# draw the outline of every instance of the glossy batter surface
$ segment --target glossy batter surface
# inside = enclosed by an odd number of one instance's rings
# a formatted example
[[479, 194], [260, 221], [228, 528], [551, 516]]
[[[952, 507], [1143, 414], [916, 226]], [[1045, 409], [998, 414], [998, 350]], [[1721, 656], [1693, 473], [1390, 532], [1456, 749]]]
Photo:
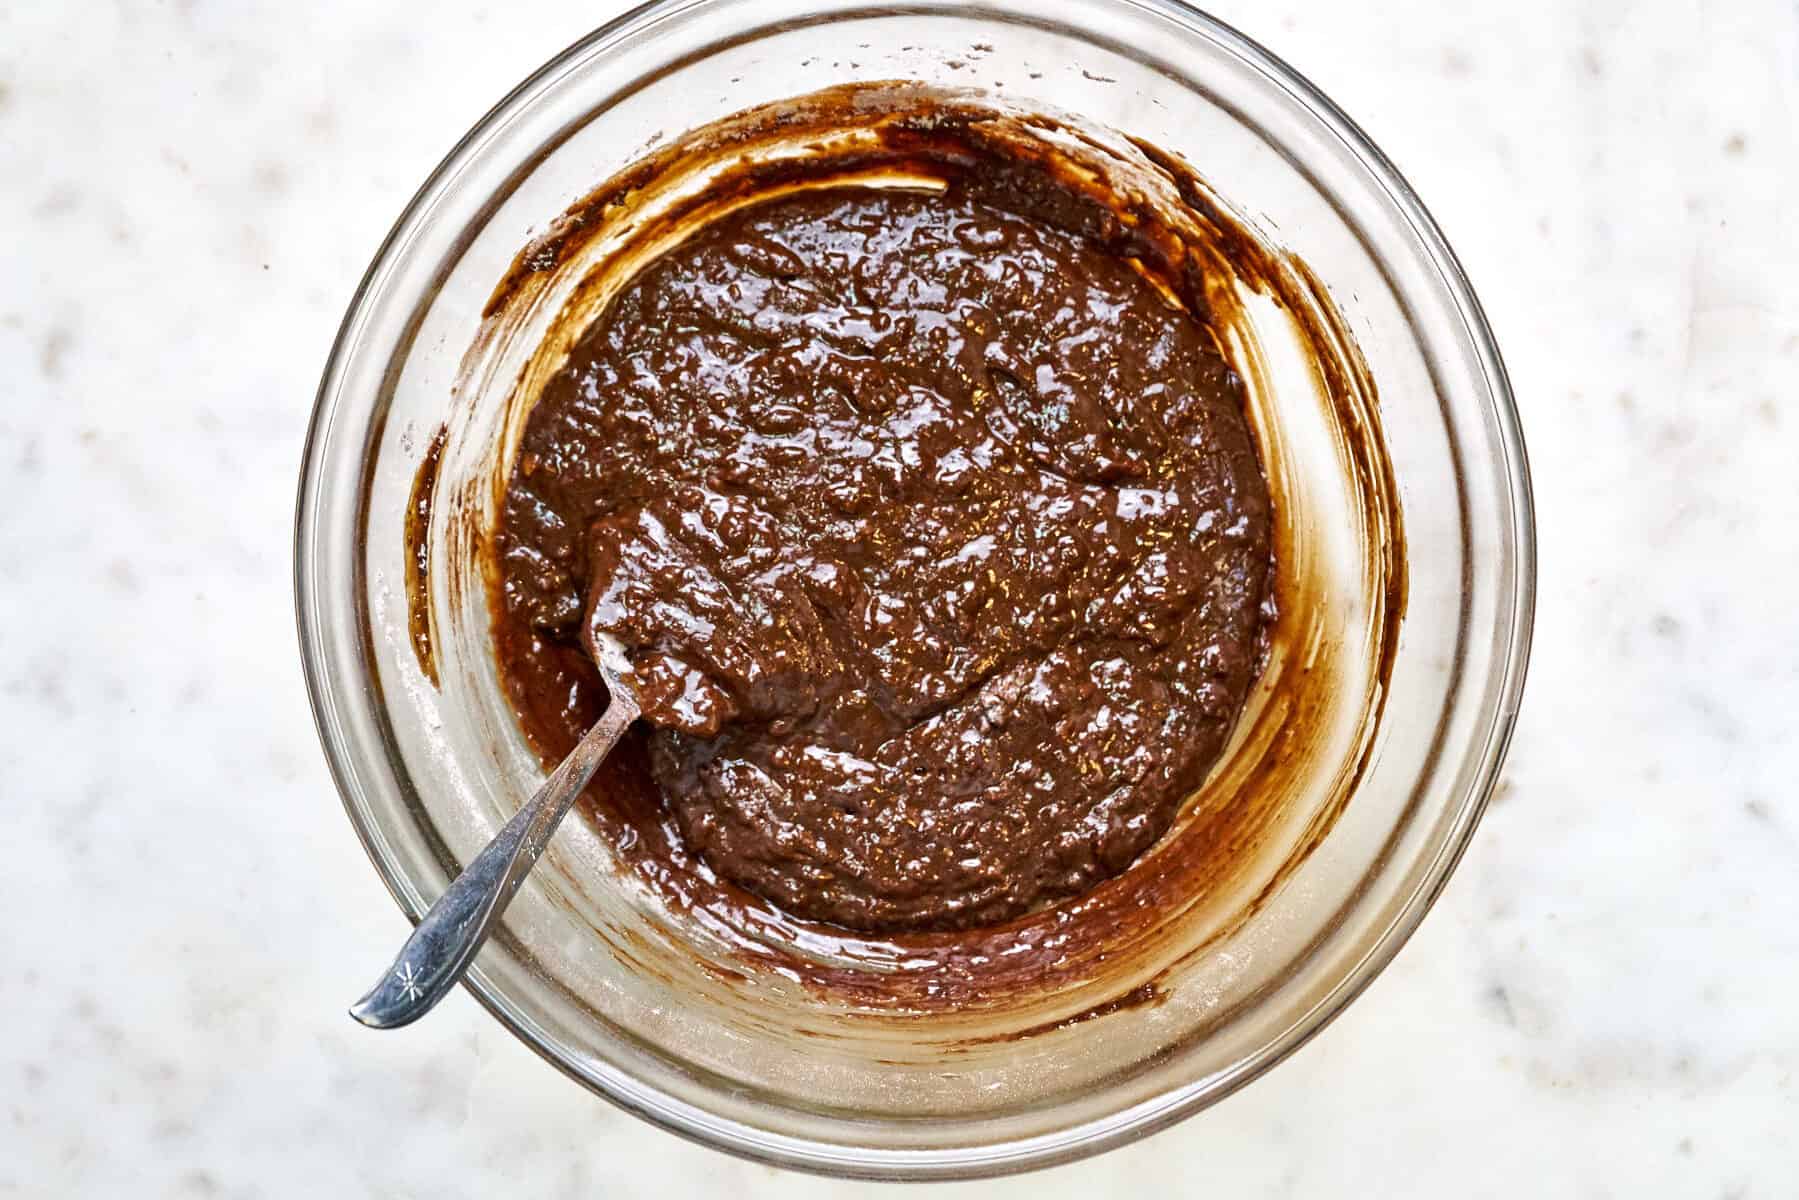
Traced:
[[709, 225], [638, 276], [585, 335], [531, 413], [502, 514], [500, 620], [526, 635], [502, 638], [502, 670], [529, 733], [549, 751], [564, 747], [598, 706], [602, 685], [578, 647], [592, 629], [624, 641], [642, 683], [649, 767], [685, 841], [720, 875], [801, 916], [872, 932], [956, 928], [1006, 919], [1120, 873], [1161, 835], [1222, 750], [1254, 676], [1269, 562], [1269, 498], [1244, 415], [1241, 385], [1202, 326], [1131, 267], [1053, 220], [1054, 205], [956, 186], [943, 195], [835, 188], [766, 201]]

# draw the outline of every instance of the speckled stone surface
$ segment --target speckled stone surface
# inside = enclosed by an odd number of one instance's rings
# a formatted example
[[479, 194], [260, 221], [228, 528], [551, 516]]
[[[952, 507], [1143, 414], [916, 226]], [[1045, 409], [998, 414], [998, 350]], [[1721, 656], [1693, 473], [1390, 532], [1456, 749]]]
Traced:
[[[24, 4], [0, 6], [0, 804], [0, 1196], [850, 1196], [866, 1190], [744, 1164], [652, 1130], [565, 1082], [458, 993], [428, 1023], [382, 1037], [356, 1030], [341, 1011], [405, 928], [344, 820], [315, 740], [297, 664], [288, 564], [295, 471], [317, 374], [345, 302], [388, 225], [439, 156], [513, 82], [619, 6], [454, 1], [423, 11], [390, 3]], [[1512, 369], [1536, 471], [1542, 580], [1533, 677], [1503, 790], [1437, 911], [1366, 997], [1293, 1059], [1223, 1106], [1128, 1150], [1021, 1180], [947, 1189], [980, 1196], [1783, 1196], [1799, 1188], [1799, 746], [1799, 551], [1799, 236], [1799, 13], [1787, 2], [1232, 3], [1217, 9], [1315, 79], [1388, 150], [1440, 219], [1485, 301]]]

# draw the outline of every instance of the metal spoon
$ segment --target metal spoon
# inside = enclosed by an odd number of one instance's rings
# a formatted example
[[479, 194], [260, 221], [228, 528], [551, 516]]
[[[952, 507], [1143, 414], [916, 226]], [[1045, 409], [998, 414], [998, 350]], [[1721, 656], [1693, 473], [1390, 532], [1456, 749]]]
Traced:
[[431, 1009], [461, 978], [567, 812], [627, 727], [641, 714], [637, 697], [627, 681], [632, 673], [621, 645], [607, 635], [594, 633], [596, 660], [610, 697], [607, 709], [527, 804], [523, 806], [429, 909], [382, 978], [348, 1011], [355, 1020], [371, 1028], [386, 1029], [406, 1025]]

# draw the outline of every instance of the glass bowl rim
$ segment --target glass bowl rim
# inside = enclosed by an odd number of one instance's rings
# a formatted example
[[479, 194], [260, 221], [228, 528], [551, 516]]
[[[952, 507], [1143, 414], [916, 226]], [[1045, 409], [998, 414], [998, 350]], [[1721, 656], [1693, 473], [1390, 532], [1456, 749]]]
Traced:
[[[689, 1140], [767, 1164], [846, 1177], [937, 1179], [986, 1177], [1070, 1162], [1153, 1133], [1233, 1093], [1291, 1055], [1331, 1022], [1372, 982], [1410, 938], [1451, 877], [1491, 798], [1515, 727], [1530, 655], [1536, 591], [1536, 525], [1528, 459], [1508, 374], [1481, 305], [1460, 262], [1420, 198], [1374, 141], [1309, 79], [1254, 40], [1182, 0], [1114, 0], [1173, 20], [1228, 51], [1280, 89], [1345, 145], [1401, 216], [1441, 279], [1488, 389], [1501, 453], [1514, 570], [1510, 595], [1500, 594], [1503, 658], [1468, 756], [1477, 766], [1448, 834], [1415, 890], [1347, 972], [1278, 1036], [1201, 1087], [1179, 1088], [1074, 1127], [1011, 1142], [921, 1150], [853, 1147], [761, 1130], [689, 1105], [607, 1064], [585, 1071], [478, 969], [464, 981], [478, 1002], [535, 1053], [573, 1079], [625, 1110]], [[711, 6], [721, 0], [646, 0], [582, 36], [515, 86], [462, 136], [422, 183], [389, 229], [352, 295], [323, 370], [304, 444], [295, 513], [293, 562], [296, 620], [309, 703], [333, 781], [364, 850], [397, 904], [415, 924], [425, 911], [377, 836], [351, 762], [352, 753], [330, 694], [314, 597], [322, 587], [312, 546], [321, 485], [320, 450], [340, 407], [334, 384], [354, 346], [358, 320], [408, 230], [452, 184], [461, 164], [510, 113], [597, 46], [666, 17]], [[906, 4], [844, 5], [826, 19], [906, 11]], [[977, 2], [968, 5], [969, 16], [991, 15]]]

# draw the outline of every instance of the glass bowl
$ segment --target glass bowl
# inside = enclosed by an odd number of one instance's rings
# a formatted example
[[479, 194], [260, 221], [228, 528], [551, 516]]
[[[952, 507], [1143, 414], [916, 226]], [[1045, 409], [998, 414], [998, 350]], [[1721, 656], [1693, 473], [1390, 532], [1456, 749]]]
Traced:
[[[488, 300], [520, 249], [591, 189], [671, 136], [749, 108], [832, 85], [904, 78], [1069, 112], [1180, 155], [1268, 239], [1306, 264], [1355, 341], [1379, 395], [1379, 418], [1404, 520], [1405, 615], [1352, 793], [1338, 812], [1297, 812], [1295, 830], [1319, 835], [1163, 960], [1129, 994], [1155, 1003], [1100, 1003], [1122, 977], [1047, 986], [1029, 1007], [919, 1017], [830, 1000], [777, 971], [730, 966], [725, 949], [622, 872], [593, 826], [571, 820], [468, 977], [474, 995], [531, 1047], [584, 1085], [661, 1126], [710, 1145], [780, 1165], [880, 1179], [975, 1176], [1062, 1162], [1144, 1135], [1227, 1095], [1298, 1047], [1365, 987], [1415, 928], [1464, 850], [1497, 777], [1524, 681], [1534, 590], [1533, 522], [1525, 454], [1501, 360], [1467, 280], [1426, 211], [1376, 147], [1303, 78], [1227, 26], [1168, 0], [918, 0], [888, 6], [841, 0], [667, 0], [634, 10], [559, 55], [486, 115], [424, 184], [378, 253], [348, 311], [321, 382], [300, 481], [295, 583], [302, 654], [320, 735], [352, 822], [400, 907], [415, 920], [544, 775], [504, 704], [488, 649], [484, 587], [439, 550], [479, 538], [502, 416], [464, 357], [480, 343]], [[409, 614], [407, 516], [421, 463], [439, 452], [428, 618], [437, 678], [422, 669]], [[1352, 570], [1337, 600], [1354, 608]]]

